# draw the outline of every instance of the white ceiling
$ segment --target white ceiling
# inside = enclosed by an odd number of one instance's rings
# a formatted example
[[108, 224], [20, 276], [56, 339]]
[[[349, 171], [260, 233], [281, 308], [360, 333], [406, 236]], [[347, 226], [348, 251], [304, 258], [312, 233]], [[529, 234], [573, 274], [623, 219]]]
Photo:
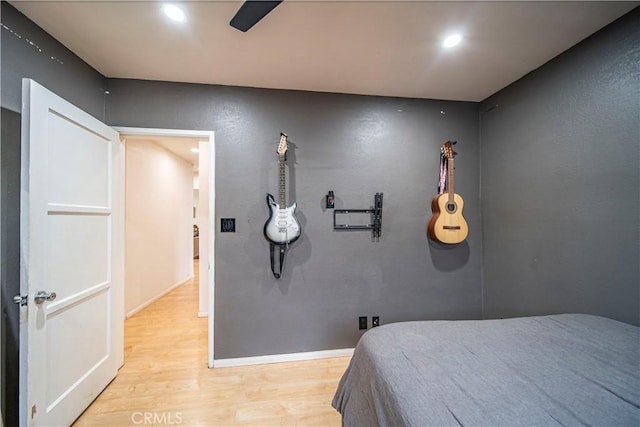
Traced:
[[[480, 101], [528, 73], [635, 7], [640, 2], [571, 2], [395, 1], [321, 1], [286, 0], [245, 34], [228, 25], [242, 1], [193, 1], [180, 3], [187, 15], [186, 23], [170, 22], [161, 11], [162, 2], [146, 1], [62, 1], [10, 1], [15, 7], [107, 77], [187, 82], [270, 88], [455, 100]], [[462, 33], [465, 40], [456, 48], [446, 51], [440, 46], [443, 37], [454, 30]]]
[[199, 155], [197, 152], [190, 151], [191, 149], [198, 148], [200, 139], [192, 137], [157, 136], [147, 135], [131, 135], [124, 133], [120, 135], [127, 141], [141, 141], [154, 143], [192, 164], [194, 166], [194, 170], [197, 170]]

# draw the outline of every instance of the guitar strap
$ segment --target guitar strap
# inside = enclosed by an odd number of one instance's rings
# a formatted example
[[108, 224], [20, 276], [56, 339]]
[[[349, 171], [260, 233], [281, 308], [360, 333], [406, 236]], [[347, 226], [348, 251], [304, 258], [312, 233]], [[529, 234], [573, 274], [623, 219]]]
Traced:
[[438, 195], [440, 195], [444, 193], [446, 189], [447, 169], [447, 160], [445, 155], [441, 154], [440, 159], [440, 174], [438, 188]]
[[285, 256], [286, 249], [286, 245], [276, 245], [279, 247], [279, 267], [278, 272], [276, 272], [275, 265], [275, 248], [276, 244], [270, 241], [270, 255], [271, 269], [273, 274], [276, 279], [280, 279], [283, 268]]

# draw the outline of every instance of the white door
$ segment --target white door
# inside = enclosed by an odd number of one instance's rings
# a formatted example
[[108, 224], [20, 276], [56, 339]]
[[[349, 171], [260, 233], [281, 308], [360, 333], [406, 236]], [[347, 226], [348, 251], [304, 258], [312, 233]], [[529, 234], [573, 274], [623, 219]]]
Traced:
[[[21, 294], [28, 297], [21, 310], [20, 333], [20, 425], [70, 425], [116, 375], [123, 362], [124, 342], [124, 299], [123, 295], [124, 247], [124, 204], [123, 153], [117, 132], [44, 88], [32, 80], [24, 79], [22, 100], [21, 264]], [[44, 291], [40, 300], [35, 297], [39, 291]]]

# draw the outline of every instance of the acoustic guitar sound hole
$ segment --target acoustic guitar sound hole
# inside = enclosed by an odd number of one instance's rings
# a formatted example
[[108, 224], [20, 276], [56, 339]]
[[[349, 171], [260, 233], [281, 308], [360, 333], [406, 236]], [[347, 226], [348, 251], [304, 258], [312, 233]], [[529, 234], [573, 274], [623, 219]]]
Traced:
[[448, 213], [454, 213], [456, 210], [456, 204], [454, 203], [447, 203], [446, 208]]

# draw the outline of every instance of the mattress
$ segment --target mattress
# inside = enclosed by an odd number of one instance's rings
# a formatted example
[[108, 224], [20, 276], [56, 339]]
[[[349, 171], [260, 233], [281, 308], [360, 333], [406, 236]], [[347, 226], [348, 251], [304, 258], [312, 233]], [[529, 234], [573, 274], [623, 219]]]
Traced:
[[360, 338], [349, 366], [341, 379], [332, 404], [341, 413], [344, 426], [519, 426], [591, 425], [602, 426], [640, 426], [640, 328], [602, 317], [576, 314], [479, 321], [431, 321], [390, 324], [369, 330]]

